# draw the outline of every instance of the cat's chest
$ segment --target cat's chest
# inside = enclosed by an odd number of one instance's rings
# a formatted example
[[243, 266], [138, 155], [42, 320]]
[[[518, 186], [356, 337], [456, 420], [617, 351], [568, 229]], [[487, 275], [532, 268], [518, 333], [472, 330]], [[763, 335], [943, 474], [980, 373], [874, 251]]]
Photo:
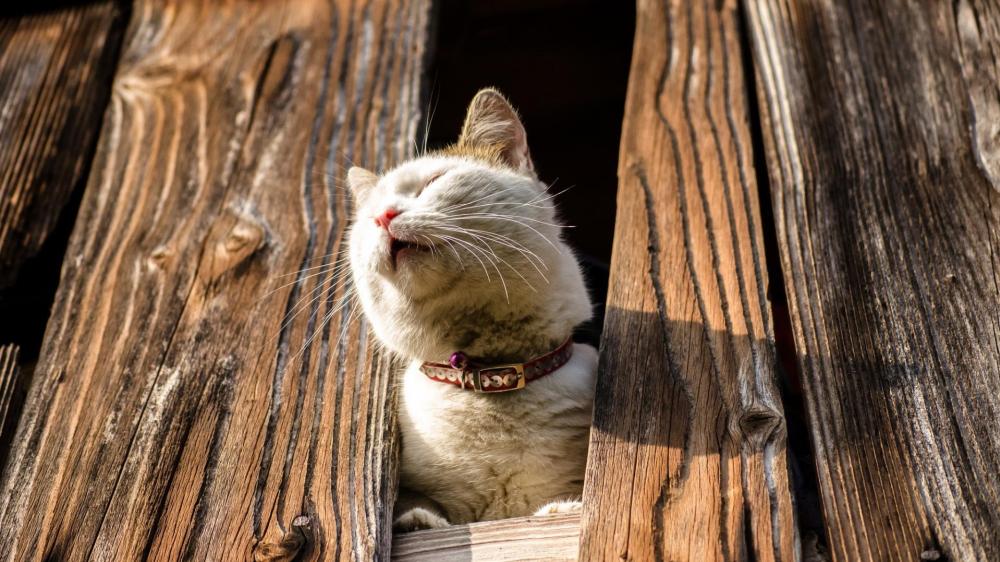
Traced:
[[530, 514], [542, 504], [557, 498], [579, 494], [585, 460], [593, 392], [593, 365], [589, 365], [587, 353], [583, 353], [566, 371], [555, 373], [514, 394], [483, 396], [429, 380], [413, 366], [404, 374], [400, 417], [403, 434], [403, 483], [429, 496], [446, 507], [453, 519], [476, 519]]

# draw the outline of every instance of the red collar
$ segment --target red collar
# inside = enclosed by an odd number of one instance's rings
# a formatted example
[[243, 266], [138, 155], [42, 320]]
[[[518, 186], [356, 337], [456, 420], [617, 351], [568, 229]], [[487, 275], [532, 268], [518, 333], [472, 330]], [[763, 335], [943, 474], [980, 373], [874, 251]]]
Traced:
[[568, 362], [572, 355], [573, 345], [571, 337], [552, 351], [523, 363], [492, 365], [480, 365], [469, 361], [463, 352], [452, 353], [449, 364], [426, 362], [421, 365], [420, 370], [430, 379], [439, 382], [451, 384], [465, 389], [484, 393], [503, 392], [524, 388], [528, 382], [542, 377], [553, 372]]

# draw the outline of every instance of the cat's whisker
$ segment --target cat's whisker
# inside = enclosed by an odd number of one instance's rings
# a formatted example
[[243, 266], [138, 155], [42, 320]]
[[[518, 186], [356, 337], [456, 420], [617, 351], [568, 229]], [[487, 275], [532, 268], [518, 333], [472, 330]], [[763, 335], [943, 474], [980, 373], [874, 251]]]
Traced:
[[543, 191], [542, 193], [531, 200], [527, 203], [534, 204], [539, 203], [551, 200], [571, 190], [575, 186], [570, 186], [557, 192], [552, 193], [547, 191]]
[[[332, 262], [328, 262], [315, 266], [308, 267], [288, 273], [282, 274], [274, 277], [274, 280], [297, 275], [301, 273], [321, 268], [339, 265], [343, 264], [349, 260], [349, 256], [344, 256]], [[321, 259], [326, 259], [332, 257], [337, 254], [331, 254], [315, 258], [311, 258], [306, 262], [312, 262]]]
[[[548, 243], [557, 253], [562, 254], [562, 250], [555, 245], [551, 240], [540, 232], [535, 228], [512, 217], [501, 215], [492, 215], [487, 218], [516, 223], [532, 231]], [[479, 217], [467, 217], [459, 216], [451, 218], [458, 220], [462, 220], [474, 218], [481, 218]]]
[[496, 202], [480, 203], [478, 204], [455, 209], [444, 208], [442, 211], [457, 211], [455, 210], [467, 211], [475, 209], [489, 209], [502, 206], [506, 209], [514, 209], [524, 207], [526, 206], [541, 209], [545, 209], [549, 208], [548, 206], [525, 203], [515, 203], [504, 201], [498, 201]]
[[[279, 291], [290, 286], [295, 285], [311, 278], [325, 274], [332, 273], [336, 276], [340, 275], [344, 272], [349, 270], [349, 263], [341, 263], [334, 265], [328, 265], [318, 266], [314, 268], [307, 268], [294, 273], [297, 275], [316, 269], [321, 269], [321, 271], [316, 272], [300, 277], [293, 281], [285, 283], [271, 290], [260, 298], [262, 300], [267, 298]], [[282, 277], [288, 277], [286, 275]]]
[[545, 209], [549, 207], [539, 204], [550, 200], [561, 195], [573, 188], [573, 185], [555, 193], [551, 193], [544, 191], [529, 201], [520, 203], [503, 202], [499, 201], [495, 202], [485, 203], [481, 205], [473, 205], [489, 198], [501, 194], [496, 190], [476, 200], [470, 202], [458, 204], [443, 208], [439, 212], [446, 212], [461, 209], [466, 209], [503, 205], [514, 208], [525, 207], [525, 206]]
[[[524, 278], [520, 271], [498, 256], [489, 244], [490, 237], [498, 237], [491, 240], [519, 252], [536, 270], [543, 279], [548, 283], [548, 279], [535, 262], [526, 252], [527, 251], [545, 267], [548, 268], [537, 255], [510, 238], [499, 234], [475, 229], [469, 229], [455, 225], [448, 225], [452, 228], [448, 228], [443, 225], [437, 225], [438, 227], [446, 229], [456, 233], [466, 234], [483, 242], [486, 246], [490, 248], [492, 254], [508, 266], [534, 290], [534, 286]], [[509, 240], [509, 243], [503, 240]], [[477, 231], [480, 235], [475, 234]]]
[[489, 273], [486, 267], [484, 262], [481, 260], [476, 252], [469, 250], [466, 243], [456, 238], [444, 235], [436, 235], [442, 239], [451, 241], [457, 243], [461, 246], [465, 248], [481, 265], [488, 282], [491, 282], [491, 278]]
[[436, 110], [438, 99], [434, 100], [432, 107], [429, 99], [428, 102], [429, 107], [428, 114], [428, 118], [425, 124], [421, 155], [422, 154], [426, 154], [429, 137], [429, 133]]
[[[278, 332], [279, 334], [283, 331], [303, 312], [314, 305], [316, 301], [325, 296], [329, 300], [331, 296], [331, 290], [329, 287], [326, 291], [322, 291], [318, 296], [311, 298], [308, 302], [300, 304], [296, 306], [297, 310], [293, 313], [289, 313]], [[341, 294], [340, 303], [353, 292], [353, 287], [349, 287]], [[315, 319], [319, 309], [314, 309], [309, 316], [310, 321]]]
[[[283, 323], [279, 329], [278, 334], [285, 330], [295, 319], [300, 314], [325, 295], [328, 299], [332, 290], [335, 293], [338, 288], [344, 288], [349, 279], [350, 269], [348, 268], [334, 275], [327, 281], [319, 283], [312, 289], [310, 298], [304, 297], [297, 302], [292, 310], [286, 313]], [[354, 291], [353, 284], [345, 287], [345, 291]]]
[[[492, 239], [492, 241], [519, 252], [538, 273], [546, 283], [550, 282], [540, 268], [538, 264], [548, 269], [548, 266], [533, 252], [529, 249], [523, 247], [507, 237], [493, 233], [472, 229], [466, 229], [471, 236], [478, 237], [484, 237], [488, 240]], [[500, 238], [506, 238], [513, 243], [506, 242]], [[480, 234], [473, 234], [473, 232], [479, 232]], [[538, 259], [538, 263], [534, 262]]]
[[352, 293], [350, 300], [344, 303], [344, 305], [339, 311], [341, 314], [339, 325], [336, 331], [337, 338], [329, 342], [333, 348], [338, 349], [343, 345], [345, 339], [351, 332], [354, 325], [354, 321], [357, 317], [357, 312], [360, 307], [357, 298], [356, 293]]
[[[314, 325], [312, 329], [312, 333], [296, 354], [292, 357], [292, 361], [298, 358], [322, 332], [327, 324], [334, 316], [351, 302], [349, 295], [352, 295], [354, 289], [351, 287], [343, 294], [339, 302], [326, 314], [318, 325]], [[314, 320], [317, 309], [309, 319]]]
[[[491, 264], [497, 273], [504, 290], [505, 296], [508, 303], [510, 303], [508, 287], [505, 279], [498, 265], [497, 260], [514, 269], [510, 264], [497, 255], [491, 246], [483, 240], [486, 249], [480, 248], [470, 241], [465, 241], [455, 237], [455, 241], [459, 241], [467, 245], [471, 248], [478, 249], [482, 254]], [[489, 258], [491, 253], [493, 259]], [[514, 271], [520, 275], [521, 274], [515, 270]], [[488, 248], [489, 254], [486, 253]]]
[[465, 263], [461, 258], [458, 252], [452, 243], [447, 240], [439, 237], [432, 234], [427, 235], [438, 239], [445, 243], [452, 251], [455, 254], [456, 260], [460, 265], [463, 271], [465, 270]]
[[[441, 208], [437, 211], [443, 214], [452, 211], [462, 209], [481, 202], [489, 198], [500, 195], [497, 191], [492, 191], [481, 197], [468, 202], [455, 204]], [[495, 202], [490, 204], [496, 204]]]
[[524, 220], [557, 228], [576, 228], [572, 225], [565, 225], [528, 217], [496, 213], [482, 212], [478, 212], [476, 213], [472, 213], [456, 215], [450, 215], [451, 218], [506, 218], [511, 219]]
[[[496, 239], [499, 243], [507, 242], [505, 245], [520, 252], [530, 261], [532, 259], [537, 260], [538, 264], [548, 270], [548, 265], [534, 252], [516, 240], [508, 236], [499, 233], [477, 229], [472, 229], [464, 227], [460, 227], [457, 225], [452, 225], [466, 231], [479, 233], [481, 235], [488, 236]], [[525, 255], [525, 252], [531, 256]]]
[[[333, 267], [326, 268], [321, 271], [312, 273], [301, 277], [293, 281], [284, 284], [270, 291], [263, 296], [261, 300], [268, 298], [275, 293], [285, 288], [298, 284], [315, 277], [332, 273], [332, 279], [338, 280], [350, 272], [349, 264], [343, 263]], [[304, 273], [304, 270], [298, 274]]]
[[[485, 250], [476, 246], [476, 245], [469, 241], [463, 240], [457, 237], [451, 238], [451, 239], [473, 251], [478, 251], [492, 265], [496, 272], [503, 287], [507, 302], [509, 303], [509, 293], [506, 281], [497, 263], [496, 259], [503, 260], [500, 258], [490, 249], [489, 253]], [[490, 254], [494, 255], [491, 259]]]
[[[363, 310], [359, 304], [352, 299], [351, 308], [341, 337], [345, 337], [350, 331], [350, 327], [357, 321], [361, 319]], [[380, 353], [385, 352], [387, 348], [385, 346], [381, 341], [377, 340], [377, 349]], [[338, 344], [341, 343], [339, 340]]]
[[488, 241], [480, 237], [470, 233], [467, 233], [475, 239], [481, 241], [493, 254], [497, 259], [513, 271], [532, 291], [537, 292], [537, 290], [524, 276], [518, 269], [514, 267], [502, 257], [496, 255]]

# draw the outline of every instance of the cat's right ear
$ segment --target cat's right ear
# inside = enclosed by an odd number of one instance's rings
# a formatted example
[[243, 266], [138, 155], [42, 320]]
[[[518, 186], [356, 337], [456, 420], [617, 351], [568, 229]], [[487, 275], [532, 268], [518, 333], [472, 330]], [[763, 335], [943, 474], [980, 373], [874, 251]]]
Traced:
[[525, 129], [516, 111], [498, 90], [491, 88], [486, 88], [479, 91], [474, 97], [469, 106], [458, 144], [462, 146], [482, 147], [497, 151], [502, 161], [519, 172], [533, 176], [535, 172], [528, 148]]
[[347, 183], [354, 197], [355, 201], [358, 205], [362, 204], [378, 181], [378, 177], [373, 173], [363, 168], [353, 166], [348, 170], [347, 179]]

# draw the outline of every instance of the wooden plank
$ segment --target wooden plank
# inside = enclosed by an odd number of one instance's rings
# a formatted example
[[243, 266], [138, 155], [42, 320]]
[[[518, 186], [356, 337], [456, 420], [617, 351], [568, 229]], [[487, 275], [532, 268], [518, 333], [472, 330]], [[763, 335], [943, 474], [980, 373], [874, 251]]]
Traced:
[[102, 115], [107, 103], [125, 21], [119, 2], [105, 0], [25, 15], [0, 18], [0, 288], [11, 283], [23, 261], [37, 252], [54, 226], [61, 210], [75, 188], [82, 185], [97, 140]]
[[580, 524], [580, 514], [564, 514], [544, 517], [523, 517], [460, 525], [439, 529], [424, 530], [403, 534], [393, 538], [392, 560], [400, 562], [464, 562], [567, 561], [576, 561], [579, 542]]
[[[10, 560], [248, 560], [388, 560], [397, 445], [389, 361], [370, 346], [356, 306], [334, 313], [345, 287], [329, 268], [293, 273], [340, 256], [351, 205], [340, 185], [348, 161], [380, 168], [408, 155], [418, 125], [428, 0], [147, 1], [135, 5], [97, 152], [16, 443], [0, 489], [0, 553]], [[308, 312], [283, 325], [284, 315], [301, 301]]]
[[1000, 10], [995, 2], [821, 1], [747, 0], [746, 6], [756, 65], [776, 227], [817, 462], [829, 547], [834, 560], [998, 560], [1000, 556], [1000, 359], [996, 246], [998, 242], [1000, 139]]
[[764, 294], [767, 284], [740, 47], [736, 3], [640, 0], [620, 155], [618, 205], [610, 284], [584, 497], [580, 558], [584, 560], [795, 560], [797, 540], [789, 488], [782, 406], [774, 385], [776, 356], [770, 312]]
[[[7, 418], [11, 402], [20, 372], [18, 361], [18, 346], [11, 344], [0, 345], [0, 444], [6, 441], [3, 437], [5, 432], [12, 431], [7, 422]], [[4, 458], [4, 451], [0, 450], [0, 458]]]

